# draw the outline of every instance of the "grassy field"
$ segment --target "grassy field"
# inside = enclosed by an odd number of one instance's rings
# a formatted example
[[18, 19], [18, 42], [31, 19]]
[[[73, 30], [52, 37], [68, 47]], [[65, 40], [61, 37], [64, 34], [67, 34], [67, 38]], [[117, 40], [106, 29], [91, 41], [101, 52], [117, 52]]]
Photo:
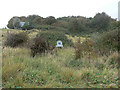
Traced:
[[[87, 55], [80, 59], [75, 59], [74, 50], [74, 48], [70, 47], [59, 49], [56, 50], [58, 51], [52, 54], [49, 53], [45, 55], [40, 56], [38, 55], [33, 58], [30, 55], [30, 50], [25, 48], [15, 48], [5, 47], [2, 52], [2, 86], [6, 88], [118, 88], [118, 73], [117, 64], [118, 52], [114, 52], [110, 54], [112, 55], [106, 56], [102, 56], [89, 58]], [[6, 30], [2, 30], [3, 38], [3, 44], [6, 37], [7, 30], [6, 32]], [[37, 30], [29, 33], [29, 37], [33, 37], [37, 34]], [[66, 36], [71, 39], [72, 39], [74, 43], [78, 37]], [[21, 32], [23, 31], [10, 30], [13, 32]], [[81, 37], [81, 41], [82, 39], [84, 42], [85, 37]]]

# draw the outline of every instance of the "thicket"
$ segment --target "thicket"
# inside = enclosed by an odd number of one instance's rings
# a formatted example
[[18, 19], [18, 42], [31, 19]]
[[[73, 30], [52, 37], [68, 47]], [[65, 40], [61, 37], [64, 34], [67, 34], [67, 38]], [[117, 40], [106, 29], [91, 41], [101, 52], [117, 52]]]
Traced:
[[103, 12], [101, 13], [97, 13], [92, 19], [91, 17], [89, 18], [84, 17], [80, 16], [71, 16], [58, 18], [56, 19], [55, 17], [51, 16], [44, 18], [38, 15], [30, 15], [26, 17], [12, 17], [8, 22], [8, 23], [7, 27], [11, 29], [15, 29], [15, 25], [17, 30], [18, 29], [21, 27], [17, 27], [19, 22], [29, 22], [32, 24], [26, 25], [25, 25], [21, 28], [24, 30], [28, 30], [33, 28], [36, 29], [49, 30], [53, 29], [57, 31], [60, 27], [61, 28], [67, 29], [67, 34], [68, 32], [70, 33], [74, 33], [76, 34], [96, 32], [101, 32], [109, 30], [111, 28], [115, 28], [116, 24], [117, 26], [116, 20], [111, 18], [110, 16]]
[[15, 47], [22, 46], [23, 46], [31, 50], [31, 55], [34, 57], [37, 53], [41, 54], [46, 52], [47, 50], [47, 52], [52, 50], [56, 47], [58, 39], [59, 41], [60, 39], [63, 43], [63, 46], [66, 47], [73, 46], [73, 44], [72, 40], [68, 39], [66, 35], [65, 37], [65, 33], [53, 31], [43, 31], [39, 33], [38, 33], [35, 38], [31, 38], [31, 39], [29, 38], [27, 33], [26, 32], [16, 33], [11, 33], [7, 35], [7, 38], [4, 44], [5, 44], [5, 46]]
[[14, 47], [20, 46], [27, 42], [29, 38], [28, 37], [27, 33], [23, 32], [19, 33], [9, 33], [7, 36], [6, 40], [4, 44], [5, 46]]
[[22, 30], [30, 30], [34, 28], [34, 25], [30, 22], [25, 22], [24, 27], [23, 25]]
[[76, 59], [81, 58], [85, 55], [88, 55], [89, 57], [94, 56], [101, 55], [105, 55], [109, 56], [113, 51], [118, 51], [120, 48], [120, 46], [118, 44], [118, 38], [120, 37], [118, 33], [119, 33], [120, 30], [112, 30], [112, 31], [101, 33], [101, 34], [100, 36], [96, 38], [94, 36], [94, 39], [86, 39], [82, 44], [79, 39], [77, 43], [76, 41], [75, 48], [75, 57]]
[[72, 40], [68, 39], [65, 35], [64, 33], [55, 31], [44, 31], [40, 32], [37, 36], [44, 36], [44, 38], [45, 38], [47, 43], [51, 46], [56, 46], [58, 40], [61, 40], [63, 42], [63, 46], [73, 46], [73, 44]]
[[94, 51], [94, 41], [91, 39], [87, 39], [83, 42], [79, 41], [81, 40], [79, 38], [78, 42], [75, 43], [75, 57], [76, 59], [81, 58], [87, 55], [88, 55], [89, 59], [90, 57], [91, 56], [94, 54], [95, 54]]
[[113, 30], [111, 31], [102, 33], [98, 39], [96, 40], [95, 45], [96, 48], [99, 48], [99, 50], [101, 53], [102, 54], [106, 54], [113, 51], [118, 51], [119, 48], [120, 50], [120, 46], [118, 44], [119, 37], [120, 37], [118, 33], [120, 32], [120, 30]]
[[32, 39], [31, 40], [29, 44], [30, 49], [31, 51], [31, 55], [34, 57], [37, 53], [41, 54], [46, 52], [44, 51], [46, 51], [50, 48], [49, 47], [44, 37], [43, 36], [40, 36], [36, 37]]

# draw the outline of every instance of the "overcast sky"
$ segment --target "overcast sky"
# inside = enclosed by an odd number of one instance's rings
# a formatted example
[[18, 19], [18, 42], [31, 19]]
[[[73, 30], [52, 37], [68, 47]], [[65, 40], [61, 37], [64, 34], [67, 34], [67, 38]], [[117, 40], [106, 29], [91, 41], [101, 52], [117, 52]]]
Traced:
[[118, 18], [118, 1], [120, 1], [120, 0], [0, 0], [0, 28], [1, 28], [5, 27], [10, 19], [11, 18], [14, 16], [26, 16], [36, 14], [43, 17], [53, 16], [57, 18], [59, 17], [68, 16], [72, 16], [72, 15], [76, 16], [80, 15], [78, 16], [93, 17], [94, 17], [95, 14], [99, 12], [105, 12], [110, 16], [113, 18]]

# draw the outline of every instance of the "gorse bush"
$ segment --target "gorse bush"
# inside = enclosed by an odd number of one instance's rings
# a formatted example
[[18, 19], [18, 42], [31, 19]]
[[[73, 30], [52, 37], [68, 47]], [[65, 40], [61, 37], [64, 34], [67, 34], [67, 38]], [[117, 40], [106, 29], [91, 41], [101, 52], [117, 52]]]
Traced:
[[63, 46], [72, 46], [73, 44], [72, 40], [70, 40], [66, 37], [64, 33], [60, 32], [52, 31], [42, 31], [44, 32], [40, 32], [37, 36], [41, 35], [45, 37], [47, 43], [51, 46], [56, 46], [58, 40], [61, 40], [63, 42]]
[[46, 42], [45, 38], [43, 36], [39, 36], [34, 38], [31, 40], [29, 47], [30, 45], [31, 55], [34, 57], [37, 53], [42, 54], [40, 53], [45, 53], [45, 52], [48, 48], [48, 44]]
[[4, 46], [16, 47], [22, 45], [27, 42], [29, 38], [27, 34], [28, 33], [22, 32], [20, 33], [9, 33], [7, 36], [7, 38], [4, 44], [6, 45]]

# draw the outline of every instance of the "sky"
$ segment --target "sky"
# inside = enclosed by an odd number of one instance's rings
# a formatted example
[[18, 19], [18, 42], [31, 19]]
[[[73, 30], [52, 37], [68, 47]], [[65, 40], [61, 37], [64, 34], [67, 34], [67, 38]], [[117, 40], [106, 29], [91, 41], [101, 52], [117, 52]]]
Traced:
[[79, 16], [92, 17], [96, 16], [94, 15], [99, 12], [99, 13], [104, 12], [113, 18], [118, 19], [118, 3], [120, 0], [0, 0], [0, 28], [6, 27], [6, 24], [7, 26], [9, 20], [14, 16], [26, 16], [35, 14], [43, 17], [54, 16], [56, 18], [66, 16]]

